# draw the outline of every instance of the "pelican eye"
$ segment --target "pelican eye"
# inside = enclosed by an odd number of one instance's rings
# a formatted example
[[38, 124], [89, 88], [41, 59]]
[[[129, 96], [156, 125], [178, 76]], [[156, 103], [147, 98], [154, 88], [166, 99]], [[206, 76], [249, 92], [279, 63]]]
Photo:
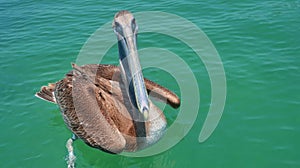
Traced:
[[137, 31], [137, 28], [135, 19], [132, 19], [131, 24], [133, 34], [134, 33]]
[[115, 33], [117, 33], [122, 36], [123, 36], [123, 29], [121, 25], [117, 22], [115, 22], [115, 28], [114, 26]]

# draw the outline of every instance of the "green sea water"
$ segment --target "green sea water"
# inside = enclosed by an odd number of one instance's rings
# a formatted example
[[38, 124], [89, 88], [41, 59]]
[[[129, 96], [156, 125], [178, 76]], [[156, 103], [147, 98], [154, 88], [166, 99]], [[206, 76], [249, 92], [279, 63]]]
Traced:
[[[156, 33], [140, 33], [138, 42], [139, 48], [157, 47], [172, 51], [188, 64], [196, 78], [199, 86], [200, 103], [196, 121], [185, 137], [178, 143], [167, 151], [148, 157], [129, 157], [121, 155], [112, 155], [89, 147], [79, 140], [74, 143], [77, 167], [128, 167], [132, 168], [145, 167], [262, 167], [282, 168], [289, 167], [300, 167], [300, 39], [299, 26], [300, 28], [300, 0], [270, 1], [247, 0], [243, 1], [207, 1], [195, 2], [179, 0], [171, 2], [112, 1], [108, 2], [78, 1], [6, 1], [0, 0], [0, 7], [0, 101], [0, 167], [6, 168], [25, 167], [66, 167], [66, 155], [65, 142], [71, 135], [64, 122], [57, 106], [41, 100], [33, 96], [41, 86], [61, 79], [71, 68], [70, 63], [75, 62], [82, 47], [90, 36], [105, 23], [111, 22], [116, 11], [125, 9], [133, 12], [160, 11], [177, 15], [190, 21], [205, 32], [218, 51], [224, 67], [227, 83], [226, 103], [221, 120], [212, 135], [204, 143], [199, 143], [198, 138], [211, 104], [211, 83], [204, 64], [189, 47], [177, 39]], [[144, 70], [144, 76], [180, 94], [179, 86], [170, 74], [158, 69], [149, 69]], [[111, 64], [118, 64], [117, 48], [115, 44], [108, 52], [102, 63]], [[166, 106], [164, 112], [170, 126], [176, 119], [178, 111]], [[161, 56], [161, 62], [168, 64], [167, 58]], [[180, 68], [174, 65], [174, 69], [180, 71]]]

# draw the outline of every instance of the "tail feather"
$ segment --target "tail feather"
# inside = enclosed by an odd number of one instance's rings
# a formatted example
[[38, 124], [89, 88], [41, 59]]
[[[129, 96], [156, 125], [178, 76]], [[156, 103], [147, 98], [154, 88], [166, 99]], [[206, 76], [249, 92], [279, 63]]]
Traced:
[[46, 101], [48, 101], [52, 103], [56, 103], [56, 100], [54, 94], [55, 84], [51, 83], [49, 84], [47, 85], [49, 86], [42, 86], [39, 92], [36, 93], [35, 96], [42, 99]]

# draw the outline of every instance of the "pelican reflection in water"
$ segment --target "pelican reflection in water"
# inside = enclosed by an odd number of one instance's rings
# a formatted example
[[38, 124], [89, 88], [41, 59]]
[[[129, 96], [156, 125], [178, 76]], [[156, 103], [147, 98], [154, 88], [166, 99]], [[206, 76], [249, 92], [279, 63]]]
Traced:
[[148, 95], [150, 91], [152, 96], [159, 100], [166, 102], [174, 108], [178, 108], [180, 104], [179, 98], [173, 93], [167, 89], [143, 77], [137, 51], [137, 32], [138, 28], [135, 19], [131, 13], [127, 11], [120, 11], [115, 16], [113, 22], [113, 28], [118, 40], [119, 56], [120, 66], [91, 64], [80, 66], [72, 64], [73, 70], [66, 74], [65, 78], [55, 83], [43, 86], [36, 96], [45, 100], [55, 103], [59, 106], [65, 122], [69, 129], [73, 132], [75, 136], [81, 139], [90, 146], [110, 153], [119, 153], [123, 151], [131, 152], [143, 149], [157, 142], [163, 136], [167, 123], [164, 115], [162, 111], [149, 100]]

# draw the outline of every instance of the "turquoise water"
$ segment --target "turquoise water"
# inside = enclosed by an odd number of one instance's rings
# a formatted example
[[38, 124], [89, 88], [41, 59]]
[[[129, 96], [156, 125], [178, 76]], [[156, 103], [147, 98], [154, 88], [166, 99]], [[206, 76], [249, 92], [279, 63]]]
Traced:
[[[71, 134], [65, 125], [57, 106], [37, 99], [34, 95], [42, 85], [59, 80], [71, 69], [70, 62], [75, 62], [80, 49], [86, 41], [101, 25], [112, 21], [114, 13], [125, 8], [133, 12], [150, 11], [161, 11], [175, 14], [191, 21], [205, 32], [217, 49], [223, 62], [227, 80], [227, 96], [225, 109], [219, 124], [210, 138], [203, 143], [198, 143], [198, 137], [209, 109], [211, 94], [210, 80], [204, 65], [187, 46], [175, 39], [160, 34], [150, 33], [139, 34], [139, 48], [154, 47], [165, 48], [175, 53], [185, 60], [193, 71], [199, 85], [201, 101], [197, 119], [191, 130], [180, 142], [170, 149], [155, 156], [136, 158], [108, 154], [91, 148], [80, 141], [75, 141], [76, 167], [234, 167], [300, 167], [300, 113], [300, 50], [299, 29], [300, 1], [291, 0], [289, 1], [256, 1], [230, 2], [222, 1], [188, 2], [183, 1], [169, 2], [121, 2], [23, 1], [0, 1], [0, 57], [1, 61], [0, 68], [1, 85], [0, 126], [1, 130], [0, 145], [0, 167], [66, 167], [65, 158], [66, 154], [65, 143]], [[179, 93], [178, 85], [168, 73], [154, 69], [145, 70], [144, 76], [153, 80]], [[117, 53], [114, 46], [108, 53], [102, 63], [117, 64]], [[165, 111], [169, 124], [175, 121], [178, 110], [167, 107]]]

